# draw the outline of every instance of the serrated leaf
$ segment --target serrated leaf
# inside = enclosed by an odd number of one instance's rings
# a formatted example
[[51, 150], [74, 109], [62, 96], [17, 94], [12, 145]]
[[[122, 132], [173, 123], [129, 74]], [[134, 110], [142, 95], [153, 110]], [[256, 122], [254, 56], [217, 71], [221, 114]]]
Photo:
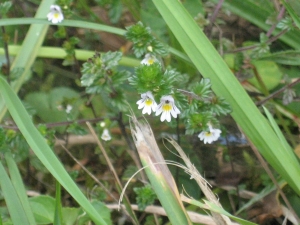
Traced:
[[197, 95], [202, 98], [208, 98], [212, 92], [210, 88], [211, 88], [211, 86], [210, 79], [205, 78], [203, 79], [199, 82], [192, 85], [191, 88], [192, 92], [193, 92]]
[[114, 52], [108, 51], [110, 52], [107, 52], [103, 54], [101, 54], [101, 59], [104, 66], [105, 71], [106, 70], [111, 69], [119, 64], [119, 60], [120, 61], [122, 57], [122, 53], [120, 52]]
[[133, 188], [134, 192], [137, 194], [136, 198], [136, 202], [137, 202], [139, 210], [143, 211], [147, 206], [153, 204], [157, 197], [153, 189], [152, 189], [150, 185], [145, 185], [147, 186], [137, 188]]
[[232, 110], [230, 106], [225, 100], [224, 98], [215, 96], [211, 102], [211, 103], [208, 108], [212, 113], [212, 114], [221, 115], [221, 114], [225, 115], [231, 112]]

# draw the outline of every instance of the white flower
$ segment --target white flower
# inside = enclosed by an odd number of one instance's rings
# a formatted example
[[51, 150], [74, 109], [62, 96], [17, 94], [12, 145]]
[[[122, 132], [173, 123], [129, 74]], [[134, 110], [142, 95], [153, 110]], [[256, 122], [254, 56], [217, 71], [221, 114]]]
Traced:
[[174, 102], [174, 98], [172, 96], [168, 95], [169, 96], [162, 96], [160, 100], [160, 103], [157, 108], [156, 112], [156, 116], [161, 114], [162, 113], [160, 120], [163, 122], [165, 120], [167, 120], [169, 123], [171, 120], [171, 115], [175, 118], [177, 118], [177, 114], [180, 114], [180, 112], [178, 108], [176, 106]]
[[101, 134], [101, 139], [105, 140], [103, 141], [107, 141], [111, 140], [111, 137], [109, 132], [108, 129], [105, 128], [103, 131], [102, 136]]
[[68, 104], [66, 107], [66, 110], [65, 110], [67, 114], [69, 114], [73, 108], [72, 105]]
[[209, 131], [202, 131], [198, 136], [202, 142], [203, 139], [204, 143], [204, 144], [208, 143], [210, 144], [215, 141], [220, 137], [221, 131], [222, 130], [218, 129], [213, 128], [210, 124], [209, 127]]
[[152, 55], [148, 53], [144, 56], [146, 57], [141, 61], [141, 64], [148, 65], [150, 65], [156, 62], [158, 62], [158, 61], [155, 56]]
[[155, 112], [157, 107], [157, 103], [155, 101], [151, 91], [141, 94], [141, 99], [135, 103], [139, 105], [138, 108], [139, 109], [143, 109], [142, 113], [144, 114], [147, 113], [150, 115], [151, 113], [151, 109], [154, 113]]
[[105, 125], [106, 125], [104, 121], [103, 120], [100, 124], [101, 127], [105, 127]]
[[57, 5], [51, 5], [50, 7], [50, 11], [47, 15], [48, 21], [50, 21], [54, 24], [56, 24], [60, 22], [64, 19], [64, 17], [62, 13], [61, 8]]

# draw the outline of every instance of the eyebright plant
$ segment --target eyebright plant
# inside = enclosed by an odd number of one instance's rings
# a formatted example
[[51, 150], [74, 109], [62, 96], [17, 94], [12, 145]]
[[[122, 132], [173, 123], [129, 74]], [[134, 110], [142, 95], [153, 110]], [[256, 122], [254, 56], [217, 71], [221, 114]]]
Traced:
[[222, 97], [215, 96], [211, 89], [210, 79], [194, 80], [188, 85], [189, 76], [182, 74], [175, 69], [168, 65], [164, 65], [163, 57], [168, 54], [168, 48], [153, 36], [149, 27], [145, 27], [140, 21], [136, 24], [127, 28], [126, 38], [133, 43], [133, 52], [137, 58], [141, 58], [141, 64], [135, 68], [134, 73], [118, 68], [118, 63], [122, 56], [122, 52], [109, 52], [102, 54], [97, 53], [83, 65], [81, 81], [81, 85], [86, 87], [86, 92], [90, 94], [100, 94], [104, 101], [110, 98], [109, 104], [119, 108], [120, 111], [126, 111], [127, 107], [126, 103], [127, 95], [132, 93], [126, 92], [124, 86], [129, 83], [133, 88], [141, 97], [136, 103], [138, 109], [142, 110], [143, 114], [159, 116], [162, 122], [166, 121], [173, 125], [172, 118], [178, 118], [180, 123], [184, 123], [186, 130], [186, 134], [192, 135], [197, 133], [200, 139], [206, 143], [211, 143], [220, 137], [221, 131], [218, 127], [220, 126], [217, 116], [225, 115], [231, 111], [230, 107]]
[[133, 189], [137, 196], [136, 199], [136, 201], [138, 205], [139, 210], [144, 210], [147, 206], [152, 205], [157, 198], [157, 197], [154, 191], [150, 185], [149, 184], [143, 187], [137, 187]]
[[108, 52], [103, 54], [97, 53], [91, 58], [89, 58], [87, 62], [83, 64], [81, 81], [81, 85], [86, 88], [86, 92], [89, 94], [100, 94], [104, 103], [105, 103], [107, 107], [113, 110], [117, 109], [120, 111], [127, 111], [128, 106], [126, 102], [125, 94], [124, 89], [126, 89], [124, 86], [130, 75], [130, 72], [126, 70], [121, 70], [117, 68], [117, 67], [122, 56], [122, 52]]

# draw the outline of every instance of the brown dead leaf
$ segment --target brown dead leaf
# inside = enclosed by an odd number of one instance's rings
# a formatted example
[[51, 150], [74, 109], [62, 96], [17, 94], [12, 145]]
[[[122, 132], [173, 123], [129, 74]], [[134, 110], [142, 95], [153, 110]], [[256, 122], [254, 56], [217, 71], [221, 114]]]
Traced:
[[260, 201], [255, 204], [249, 209], [248, 214], [249, 219], [250, 219], [259, 224], [264, 224], [273, 219], [279, 217], [283, 214], [282, 209], [279, 202], [277, 198], [276, 191], [272, 191], [269, 195], [266, 196]]

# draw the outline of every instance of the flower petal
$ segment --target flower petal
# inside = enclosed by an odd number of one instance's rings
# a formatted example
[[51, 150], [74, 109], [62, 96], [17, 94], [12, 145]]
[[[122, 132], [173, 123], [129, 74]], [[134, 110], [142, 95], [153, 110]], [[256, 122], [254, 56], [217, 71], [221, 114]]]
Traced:
[[156, 110], [156, 114], [155, 115], [157, 116], [161, 114], [163, 110], [162, 109], [162, 104], [159, 104]]

